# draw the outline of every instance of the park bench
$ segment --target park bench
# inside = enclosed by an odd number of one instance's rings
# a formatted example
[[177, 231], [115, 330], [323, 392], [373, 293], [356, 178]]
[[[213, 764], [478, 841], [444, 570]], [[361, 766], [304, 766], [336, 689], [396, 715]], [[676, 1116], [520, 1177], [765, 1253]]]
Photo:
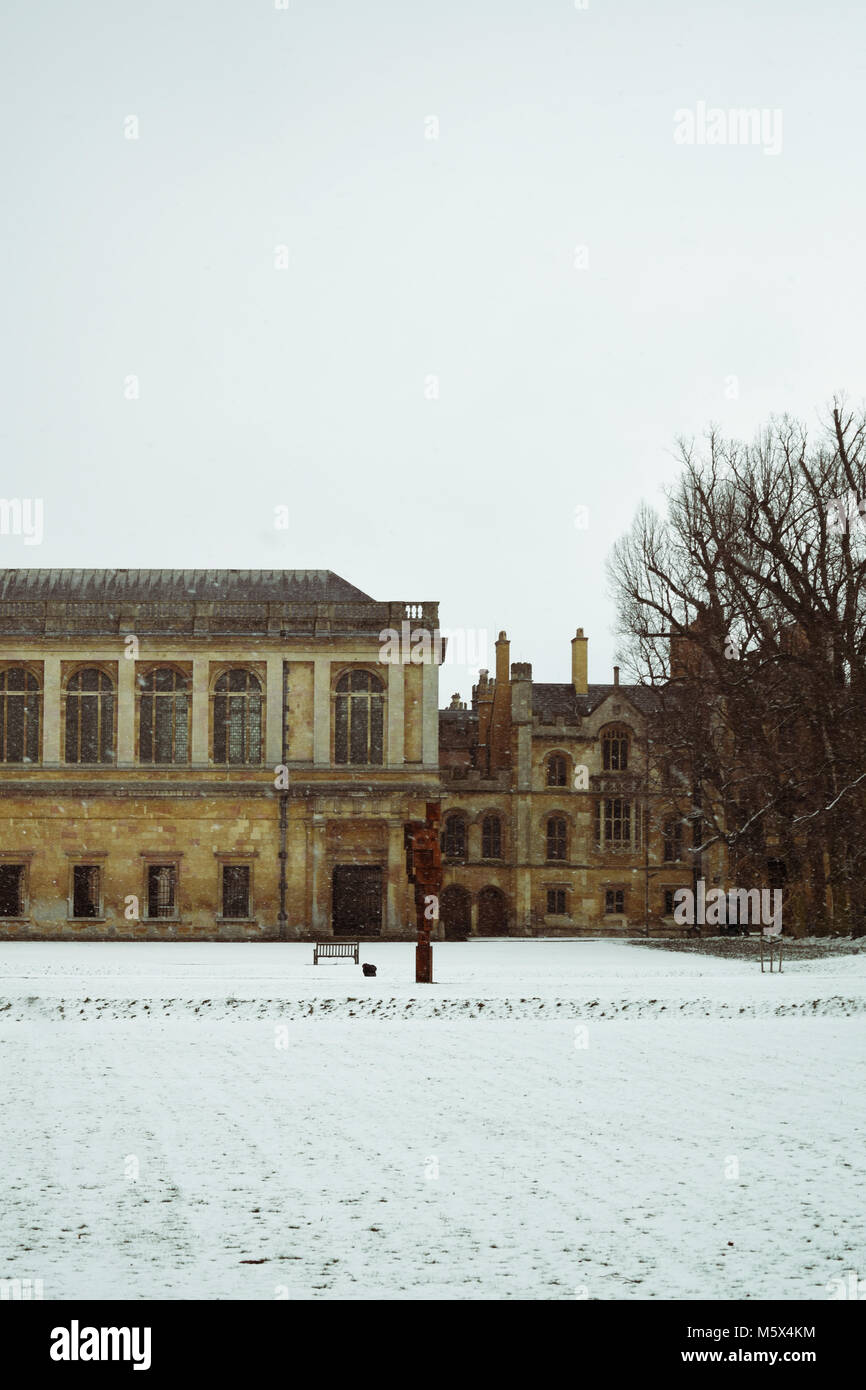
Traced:
[[359, 953], [360, 945], [359, 941], [326, 941], [315, 943], [314, 948], [314, 965], [318, 965], [320, 958], [352, 958], [355, 964], [359, 964]]

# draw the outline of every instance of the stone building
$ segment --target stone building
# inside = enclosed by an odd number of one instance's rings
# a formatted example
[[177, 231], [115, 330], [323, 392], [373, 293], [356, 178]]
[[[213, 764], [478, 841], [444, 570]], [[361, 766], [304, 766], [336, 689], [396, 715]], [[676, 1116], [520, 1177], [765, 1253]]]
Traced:
[[426, 801], [438, 797], [438, 670], [435, 658], [422, 663], [380, 661], [382, 630], [438, 631], [436, 603], [377, 602], [330, 571], [23, 570], [0, 571], [0, 934], [21, 937], [260, 939], [330, 933], [404, 935], [415, 921], [403, 857], [403, 822], [424, 816]]
[[444, 876], [439, 933], [456, 938], [472, 935], [577, 935], [672, 930], [672, 894], [705, 870], [686, 853], [691, 827], [672, 814], [651, 753], [652, 693], [637, 686], [587, 684], [587, 641], [580, 629], [571, 644], [571, 681], [537, 684], [527, 663], [511, 663], [505, 633], [496, 644], [496, 678], [482, 671], [470, 707], [438, 708], [440, 645], [436, 602], [377, 602], [330, 571], [0, 570], [0, 935], [28, 938], [283, 939], [338, 934], [400, 938], [414, 933], [414, 907], [405, 869], [403, 823], [423, 818], [427, 801], [441, 800]]
[[667, 934], [680, 931], [673, 919], [675, 890], [692, 887], [699, 874], [720, 867], [688, 853], [696, 832], [675, 810], [663, 784], [664, 760], [652, 746], [652, 692], [644, 687], [620, 685], [617, 667], [611, 684], [588, 684], [588, 642], [580, 628], [571, 644], [571, 680], [564, 683], [534, 683], [529, 663], [510, 663], [509, 643], [503, 631], [496, 643], [496, 677], [482, 671], [468, 710], [456, 696], [440, 716], [444, 872], [441, 911], [445, 936]]

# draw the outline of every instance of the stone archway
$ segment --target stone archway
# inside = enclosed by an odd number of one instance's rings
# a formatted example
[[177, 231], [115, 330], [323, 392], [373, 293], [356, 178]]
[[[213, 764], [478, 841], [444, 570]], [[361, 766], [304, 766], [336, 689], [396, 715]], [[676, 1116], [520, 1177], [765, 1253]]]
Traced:
[[508, 900], [500, 888], [488, 884], [478, 895], [478, 936], [503, 936], [508, 934]]
[[443, 923], [445, 940], [462, 940], [469, 937], [471, 928], [471, 898], [467, 889], [455, 884], [447, 886], [442, 892], [440, 899], [440, 916]]

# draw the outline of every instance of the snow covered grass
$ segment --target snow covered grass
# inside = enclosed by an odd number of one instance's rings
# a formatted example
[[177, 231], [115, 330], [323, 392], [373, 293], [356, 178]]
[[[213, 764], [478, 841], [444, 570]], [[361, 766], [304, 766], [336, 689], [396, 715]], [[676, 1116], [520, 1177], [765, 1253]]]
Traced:
[[[0, 1145], [5, 1183], [0, 1218], [0, 1278], [41, 1278], [47, 1298], [783, 1298], [826, 1299], [828, 1281], [851, 1270], [866, 1277], [863, 1101], [866, 1069], [863, 956], [800, 963], [781, 976], [761, 976], [757, 964], [641, 949], [619, 942], [452, 942], [435, 947], [437, 986], [414, 986], [411, 946], [369, 944], [361, 954], [381, 966], [374, 980], [349, 963], [312, 967], [310, 946], [6, 943], [0, 947], [0, 1053], [5, 1109]], [[848, 1017], [815, 1017], [833, 999], [849, 1000]], [[522, 1000], [536, 1002], [534, 1016], [494, 1017]], [[778, 1006], [814, 1003], [810, 1016], [776, 1017]], [[103, 1008], [81, 1020], [74, 1005], [88, 998]], [[193, 1010], [220, 1000], [224, 1019]], [[610, 1019], [596, 1017], [604, 1000], [620, 1005]]]

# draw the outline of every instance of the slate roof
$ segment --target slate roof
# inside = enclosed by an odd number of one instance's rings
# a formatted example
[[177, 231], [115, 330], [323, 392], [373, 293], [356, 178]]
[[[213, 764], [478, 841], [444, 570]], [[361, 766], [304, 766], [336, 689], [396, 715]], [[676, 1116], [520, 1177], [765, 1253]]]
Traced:
[[0, 570], [0, 600], [164, 601], [197, 600], [269, 602], [374, 602], [369, 596], [330, 570], [162, 569], [55, 569], [22, 568]]
[[631, 703], [644, 713], [649, 715], [656, 706], [658, 701], [657, 693], [651, 688], [639, 685], [589, 684], [587, 694], [577, 695], [571, 683], [532, 683], [532, 711], [545, 723], [552, 723], [559, 716], [574, 720], [588, 715], [609, 696], [620, 696]]

